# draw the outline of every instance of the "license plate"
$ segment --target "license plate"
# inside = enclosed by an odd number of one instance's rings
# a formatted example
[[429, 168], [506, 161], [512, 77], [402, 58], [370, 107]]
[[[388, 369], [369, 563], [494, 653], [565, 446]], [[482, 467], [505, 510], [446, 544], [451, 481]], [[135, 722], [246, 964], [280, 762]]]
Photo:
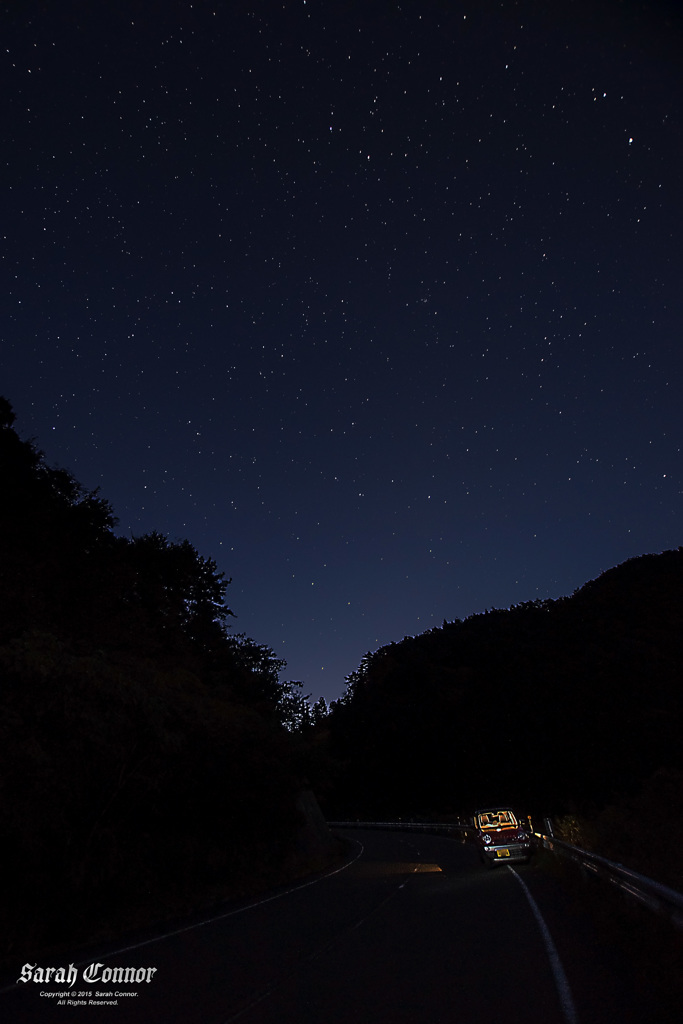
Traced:
[[510, 853], [509, 849], [501, 849], [497, 851], [497, 856], [500, 857], [509, 857]]

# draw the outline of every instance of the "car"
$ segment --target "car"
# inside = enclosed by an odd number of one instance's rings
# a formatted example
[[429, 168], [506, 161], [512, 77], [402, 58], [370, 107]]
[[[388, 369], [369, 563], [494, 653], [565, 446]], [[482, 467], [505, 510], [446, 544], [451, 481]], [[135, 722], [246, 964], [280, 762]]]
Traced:
[[498, 807], [478, 810], [473, 817], [474, 839], [482, 862], [492, 867], [499, 863], [526, 862], [530, 860], [533, 850], [531, 838], [512, 809], [507, 807]]

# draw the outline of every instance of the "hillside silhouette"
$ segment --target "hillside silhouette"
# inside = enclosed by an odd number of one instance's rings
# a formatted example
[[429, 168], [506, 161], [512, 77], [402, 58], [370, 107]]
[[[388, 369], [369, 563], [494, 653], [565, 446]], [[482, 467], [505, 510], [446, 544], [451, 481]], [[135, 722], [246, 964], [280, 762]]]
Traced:
[[676, 773], [683, 767], [681, 683], [683, 662], [683, 548], [634, 558], [606, 572], [565, 598], [530, 602], [457, 620], [367, 654], [349, 679], [344, 697], [334, 704], [326, 725], [339, 767], [335, 789], [328, 799], [330, 814], [345, 816], [443, 815], [503, 801], [538, 814], [559, 814], [577, 810], [594, 815], [609, 804], [632, 797], [655, 773]]
[[303, 783], [300, 745], [285, 727], [302, 700], [292, 685], [278, 680], [284, 663], [267, 647], [229, 629], [232, 613], [225, 601], [229, 581], [187, 541], [171, 541], [157, 533], [128, 539], [114, 534], [115, 518], [106, 500], [82, 487], [68, 471], [49, 467], [37, 446], [16, 434], [11, 403], [0, 398], [0, 781], [2, 796], [0, 836], [5, 859], [0, 904], [4, 956], [36, 951], [54, 942], [75, 941], [185, 911], [208, 899], [239, 894], [279, 880], [293, 870], [302, 818], [297, 806]]

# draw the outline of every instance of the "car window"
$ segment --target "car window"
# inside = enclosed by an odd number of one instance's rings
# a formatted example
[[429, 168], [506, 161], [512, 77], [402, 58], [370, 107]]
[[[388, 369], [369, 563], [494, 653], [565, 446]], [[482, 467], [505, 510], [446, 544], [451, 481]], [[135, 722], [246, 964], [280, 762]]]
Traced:
[[516, 826], [517, 822], [514, 814], [507, 810], [482, 813], [478, 816], [480, 827], [484, 829], [491, 828], [499, 828], [505, 826]]

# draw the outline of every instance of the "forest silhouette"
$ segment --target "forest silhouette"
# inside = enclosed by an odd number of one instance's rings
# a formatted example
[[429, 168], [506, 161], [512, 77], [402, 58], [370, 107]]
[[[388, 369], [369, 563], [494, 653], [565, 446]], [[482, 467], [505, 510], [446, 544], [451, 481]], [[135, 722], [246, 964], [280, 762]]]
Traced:
[[361, 793], [367, 811], [420, 813], [508, 799], [542, 811], [573, 805], [599, 805], [628, 791], [659, 768], [681, 768], [681, 667], [683, 663], [683, 548], [656, 555], [640, 556], [606, 572], [567, 598], [530, 602], [457, 620], [367, 654], [349, 679], [344, 697], [334, 705], [330, 723], [336, 754], [348, 758], [356, 775], [347, 777], [349, 805], [356, 807]]

